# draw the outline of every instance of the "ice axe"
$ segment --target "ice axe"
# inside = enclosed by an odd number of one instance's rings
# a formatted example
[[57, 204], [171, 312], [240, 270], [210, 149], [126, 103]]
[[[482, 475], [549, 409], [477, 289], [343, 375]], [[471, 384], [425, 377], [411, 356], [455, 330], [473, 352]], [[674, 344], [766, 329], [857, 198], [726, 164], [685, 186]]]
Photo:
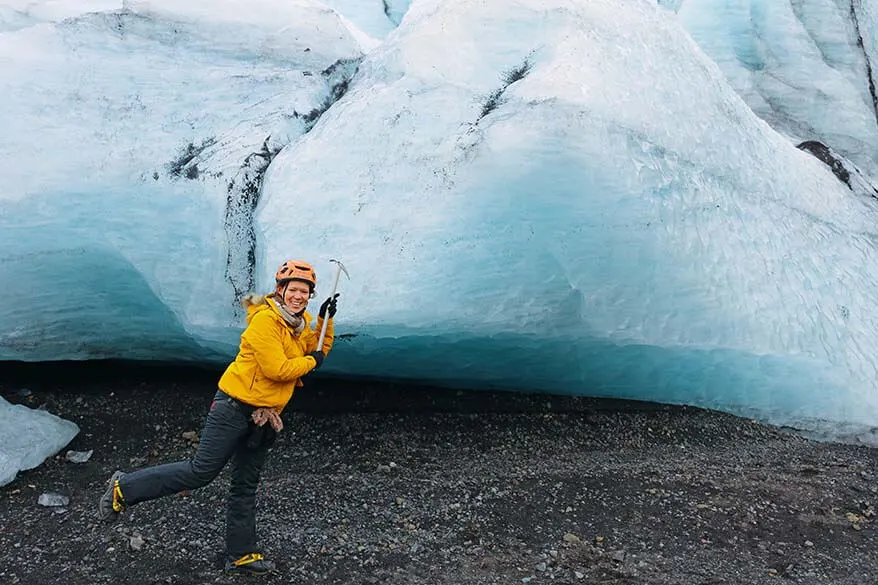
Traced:
[[[334, 280], [332, 291], [329, 298], [333, 298], [336, 292], [341, 272], [344, 272], [347, 278], [350, 279], [349, 274], [342, 262], [336, 259], [332, 259], [329, 261], [337, 264], [337, 268]], [[329, 319], [328, 315], [324, 318], [317, 345], [319, 351], [323, 351], [323, 344]]]

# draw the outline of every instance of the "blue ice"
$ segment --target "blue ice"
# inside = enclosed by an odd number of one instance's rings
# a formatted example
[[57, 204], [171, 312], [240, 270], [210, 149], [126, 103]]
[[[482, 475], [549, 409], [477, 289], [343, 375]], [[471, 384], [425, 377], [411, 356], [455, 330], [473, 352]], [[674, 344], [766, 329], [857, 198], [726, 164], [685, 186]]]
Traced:
[[[0, 312], [0, 358], [25, 360], [123, 358], [222, 362], [233, 355], [242, 324], [234, 299], [248, 289], [267, 290], [275, 265], [288, 256], [310, 258], [318, 267], [319, 295], [328, 293], [333, 257], [343, 260], [353, 279], [342, 282], [338, 345], [323, 369], [328, 373], [425, 381], [443, 385], [632, 398], [715, 408], [768, 421], [839, 433], [878, 425], [878, 309], [873, 301], [878, 275], [878, 200], [845, 184], [823, 162], [794, 146], [802, 139], [821, 139], [869, 172], [875, 122], [862, 72], [868, 57], [850, 50], [851, 23], [826, 3], [740, 3], [745, 12], [728, 12], [723, 2], [658, 6], [656, 2], [530, 0], [506, 4], [466, 0], [429, 0], [391, 4], [401, 24], [388, 32], [384, 13], [350, 9], [350, 2], [283, 4], [299, 25], [282, 27], [272, 15], [279, 4], [265, 0], [243, 15], [235, 3], [131, 2], [124, 11], [103, 8], [53, 19], [20, 11], [0, 18], [0, 71], [6, 90], [0, 98], [0, 164], [8, 187], [0, 195], [0, 281], [16, 300]], [[824, 110], [797, 95], [815, 58]], [[874, 19], [864, 12], [861, 30], [873, 31]]]

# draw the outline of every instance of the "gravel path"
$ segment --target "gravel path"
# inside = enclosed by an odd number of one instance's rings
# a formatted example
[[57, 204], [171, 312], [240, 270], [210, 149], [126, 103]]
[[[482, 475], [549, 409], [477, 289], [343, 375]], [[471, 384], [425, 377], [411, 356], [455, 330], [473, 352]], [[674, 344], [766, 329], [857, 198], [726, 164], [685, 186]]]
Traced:
[[[392, 584], [738, 584], [873, 585], [878, 582], [878, 450], [848, 445], [818, 443], [750, 421], [702, 410], [624, 402], [512, 394], [434, 390], [403, 385], [356, 384], [322, 379], [301, 390], [284, 416], [287, 427], [273, 450], [259, 493], [259, 530], [266, 554], [281, 566], [272, 583]], [[116, 524], [101, 524], [94, 517], [94, 504], [110, 472], [188, 458], [196, 446], [189, 431], [199, 431], [215, 386], [216, 371], [90, 364], [86, 366], [0, 367], [0, 392], [8, 400], [44, 407], [81, 425], [81, 433], [68, 448], [95, 452], [86, 464], [67, 463], [62, 454], [0, 489], [0, 584], [204, 584], [241, 582], [220, 572], [227, 471], [207, 488], [130, 508]], [[58, 493], [71, 498], [67, 507], [53, 509], [36, 503], [42, 493]]]

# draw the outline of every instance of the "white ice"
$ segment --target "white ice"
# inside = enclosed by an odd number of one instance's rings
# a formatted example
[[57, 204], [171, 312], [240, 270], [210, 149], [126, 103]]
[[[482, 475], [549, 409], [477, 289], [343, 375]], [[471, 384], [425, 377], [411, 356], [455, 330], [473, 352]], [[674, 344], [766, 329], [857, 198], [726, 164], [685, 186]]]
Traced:
[[[274, 259], [293, 247], [307, 257], [338, 253], [361, 274], [347, 291], [345, 319], [357, 334], [332, 364], [347, 373], [433, 379], [441, 382], [621, 396], [708, 405], [783, 421], [825, 418], [869, 424], [877, 422], [876, 361], [871, 352], [878, 320], [870, 292], [878, 282], [875, 200], [854, 195], [817, 160], [801, 152], [752, 113], [669, 14], [646, 2], [514, 3], [501, 9], [475, 1], [415, 2], [394, 37], [367, 57], [351, 90], [307, 135], [283, 151], [270, 167], [258, 219], [264, 284]], [[503, 91], [500, 106], [480, 119], [480, 113], [507, 73], [527, 63], [532, 71]], [[286, 229], [283, 209], [301, 205], [319, 220], [292, 234]]]
[[56, 454], [70, 442], [79, 432], [79, 428], [76, 424], [45, 411], [32, 409], [22, 405], [12, 405], [0, 396], [0, 486], [8, 484], [14, 480], [18, 472], [35, 468], [48, 458]]
[[[264, 291], [279, 260], [292, 256], [315, 260], [323, 296], [334, 274], [329, 258], [342, 258], [353, 279], [343, 280], [338, 345], [323, 369], [330, 373], [418, 380], [448, 385], [623, 397], [707, 406], [787, 424], [836, 430], [878, 424], [877, 308], [876, 199], [848, 188], [823, 164], [759, 118], [738, 95], [742, 88], [689, 37], [678, 14], [649, 0], [527, 0], [487, 3], [475, 0], [420, 0], [409, 7], [398, 29], [383, 33], [374, 11], [351, 12], [350, 3], [287, 2], [289, 27], [270, 17], [275, 3], [263, 0], [261, 9], [238, 15], [235, 3], [128, 2], [125, 8], [50, 20], [0, 32], [0, 127], [0, 167], [7, 185], [0, 194], [0, 280], [12, 301], [0, 309], [0, 359], [114, 358], [226, 360], [233, 354], [241, 324], [233, 299], [248, 282], [246, 184], [258, 184], [271, 153], [255, 216], [255, 287]], [[853, 91], [853, 75], [838, 73], [827, 93]], [[867, 131], [853, 125], [838, 136], [869, 138]]]
[[[325, 106], [334, 83], [355, 69], [337, 62], [357, 62], [363, 50], [340, 15], [322, 4], [311, 2], [226, 2], [127, 2], [125, 10], [97, 11], [0, 33], [0, 129], [0, 167], [5, 185], [0, 195], [1, 281], [9, 302], [0, 309], [0, 356], [6, 359], [116, 357], [199, 359], [216, 355], [205, 346], [205, 332], [237, 323], [228, 310], [234, 303], [228, 272], [240, 273], [247, 261], [246, 245], [226, 246], [227, 217], [236, 235], [244, 232], [245, 213], [227, 213], [229, 197], [238, 200], [261, 163], [263, 150], [277, 151], [305, 131], [309, 114]], [[235, 335], [218, 333], [222, 349], [235, 346]]]
[[[794, 141], [819, 140], [849, 157], [873, 176], [878, 175], [878, 103], [874, 86], [878, 81], [878, 44], [875, 37], [876, 13], [872, 1], [844, 2], [829, 0], [681, 0], [675, 7], [681, 22], [703, 50], [719, 65], [731, 84], [757, 114]], [[870, 91], [870, 71], [875, 78]]]
[[383, 0], [325, 0], [326, 4], [361, 31], [372, 39], [369, 49], [373, 48], [391, 32], [397, 25], [386, 12]]

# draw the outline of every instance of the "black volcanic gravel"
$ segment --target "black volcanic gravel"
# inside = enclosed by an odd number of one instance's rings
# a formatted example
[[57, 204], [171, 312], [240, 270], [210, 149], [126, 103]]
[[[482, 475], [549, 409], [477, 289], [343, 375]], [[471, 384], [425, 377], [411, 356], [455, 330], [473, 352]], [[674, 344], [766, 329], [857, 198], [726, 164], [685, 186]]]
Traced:
[[[316, 378], [297, 394], [284, 416], [287, 427], [272, 451], [259, 492], [259, 531], [265, 554], [279, 564], [278, 574], [263, 579], [272, 583], [391, 584], [735, 584], [875, 585], [878, 581], [878, 450], [861, 446], [820, 443], [755, 422], [704, 410], [629, 402], [521, 394], [462, 391]], [[67, 448], [95, 451], [87, 464], [68, 463], [62, 453], [0, 489], [0, 582], [4, 584], [200, 584], [260, 581], [225, 576], [220, 569], [228, 472], [204, 489], [131, 507], [117, 523], [102, 524], [95, 517], [95, 504], [111, 472], [188, 458], [196, 447], [187, 431], [199, 431], [215, 387], [218, 371], [114, 364], [19, 366], [0, 366], [0, 391], [7, 400], [44, 408], [79, 424], [82, 431]], [[70, 504], [62, 509], [39, 506], [36, 499], [44, 492], [68, 495]]]

